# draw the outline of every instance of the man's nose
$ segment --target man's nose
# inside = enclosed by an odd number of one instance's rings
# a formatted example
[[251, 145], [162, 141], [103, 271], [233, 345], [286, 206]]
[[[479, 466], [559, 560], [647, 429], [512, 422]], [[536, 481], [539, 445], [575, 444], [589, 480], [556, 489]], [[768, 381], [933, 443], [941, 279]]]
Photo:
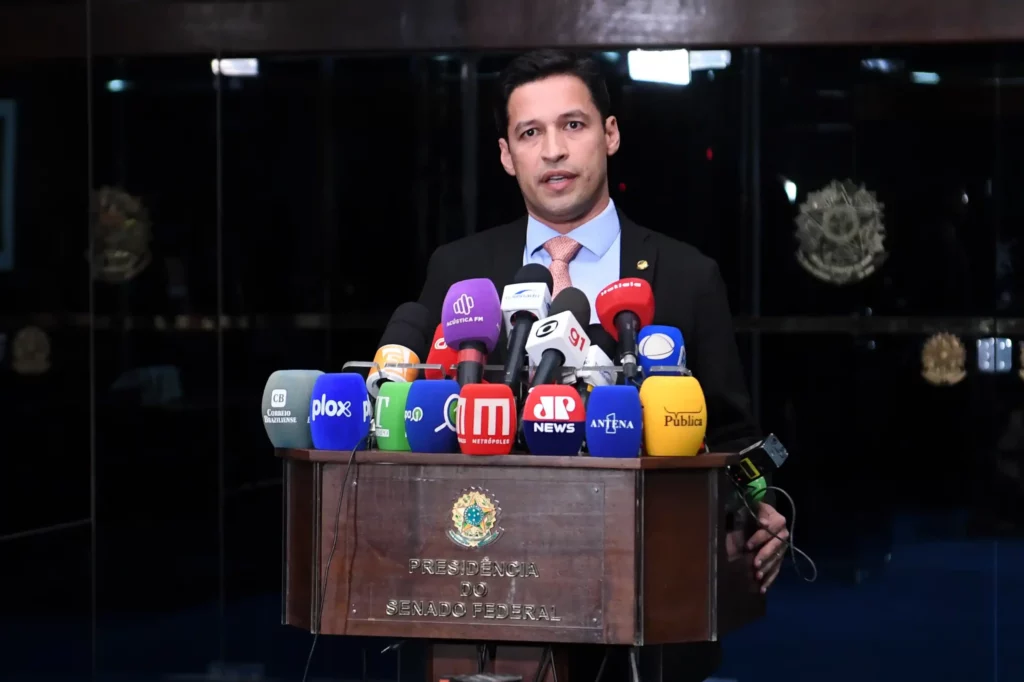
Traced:
[[557, 162], [563, 160], [567, 155], [567, 149], [562, 135], [558, 132], [554, 132], [545, 136], [543, 143], [542, 156], [546, 162], [551, 163]]

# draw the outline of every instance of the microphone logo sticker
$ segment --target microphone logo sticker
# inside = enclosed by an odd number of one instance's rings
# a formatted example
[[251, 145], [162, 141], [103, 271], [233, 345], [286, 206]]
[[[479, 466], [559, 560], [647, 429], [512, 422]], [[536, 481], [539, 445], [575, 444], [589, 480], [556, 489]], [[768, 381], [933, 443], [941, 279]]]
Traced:
[[[472, 400], [473, 405], [472, 416], [472, 435], [477, 436], [483, 435], [490, 436], [509, 436], [511, 431], [510, 406], [506, 398], [476, 398]], [[460, 398], [458, 408], [458, 417], [465, 434], [465, 428], [466, 408], [469, 401]], [[486, 411], [486, 432], [483, 431], [484, 425], [484, 415]], [[500, 417], [500, 430], [498, 423]]]
[[471, 312], [475, 305], [474, 298], [463, 293], [459, 298], [454, 301], [453, 308], [454, 313], [464, 317], [470, 315]]
[[287, 396], [287, 389], [273, 389], [271, 396], [271, 407], [276, 408], [282, 408], [286, 406]]
[[554, 319], [538, 326], [534, 335], [537, 338], [543, 338], [548, 336], [555, 332], [558, 328], [559, 324], [558, 320]]
[[665, 360], [670, 358], [673, 354], [675, 350], [675, 343], [671, 337], [666, 334], [660, 332], [649, 335], [642, 340], [639, 346], [640, 353], [644, 356], [653, 360]]
[[422, 420], [423, 416], [423, 412], [422, 408], [417, 406], [411, 410], [405, 410], [405, 419], [412, 422], [417, 423]]
[[315, 421], [317, 416], [322, 416], [333, 417], [337, 416], [352, 417], [351, 408], [351, 401], [342, 401], [328, 400], [325, 393], [318, 399], [314, 399], [312, 403], [312, 420]]
[[614, 435], [620, 430], [625, 430], [632, 431], [634, 427], [632, 420], [618, 420], [616, 413], [609, 413], [602, 419], [591, 419], [591, 427], [603, 429], [607, 435]]
[[459, 404], [459, 394], [453, 393], [446, 401], [443, 407], [443, 422], [436, 427], [433, 432], [438, 433], [442, 431], [446, 428], [453, 432], [456, 432], [457, 412]]
[[461, 324], [469, 324], [483, 322], [484, 318], [481, 316], [472, 316], [471, 313], [475, 306], [475, 300], [473, 296], [464, 293], [452, 302], [452, 309], [455, 317], [445, 323], [446, 328]]
[[703, 420], [699, 415], [701, 410], [691, 411], [672, 411], [665, 407], [664, 426], [684, 427], [697, 426], [703, 426]]
[[443, 336], [440, 336], [435, 342], [433, 346], [434, 349], [440, 351], [446, 350], [448, 347], [446, 342]]
[[575, 400], [571, 397], [567, 396], [540, 396], [538, 401], [533, 410], [533, 415], [537, 420], [548, 421], [569, 421], [571, 412], [575, 410], [576, 404]]
[[503, 529], [497, 526], [501, 511], [497, 500], [491, 498], [489, 492], [481, 488], [472, 487], [463, 491], [451, 508], [451, 519], [452, 525], [447, 532], [449, 539], [458, 546], [470, 549], [482, 548], [495, 542], [503, 533]]

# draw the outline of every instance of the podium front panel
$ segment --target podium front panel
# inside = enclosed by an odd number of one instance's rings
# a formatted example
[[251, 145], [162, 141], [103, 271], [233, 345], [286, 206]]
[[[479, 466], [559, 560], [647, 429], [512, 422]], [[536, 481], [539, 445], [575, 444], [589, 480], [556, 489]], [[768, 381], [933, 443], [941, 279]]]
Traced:
[[345, 464], [311, 464], [292, 461], [288, 467], [319, 466], [321, 519], [318, 534], [321, 576], [331, 560], [320, 632], [330, 634], [449, 639], [634, 644], [636, 634], [636, 505], [637, 471], [593, 469], [369, 464], [353, 465], [340, 517], [337, 512]]

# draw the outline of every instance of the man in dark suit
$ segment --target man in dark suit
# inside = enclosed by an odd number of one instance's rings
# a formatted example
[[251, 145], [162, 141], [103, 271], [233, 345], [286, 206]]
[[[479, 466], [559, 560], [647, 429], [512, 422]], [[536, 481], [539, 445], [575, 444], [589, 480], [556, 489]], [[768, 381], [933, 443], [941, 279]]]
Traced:
[[[622, 277], [642, 277], [652, 285], [656, 302], [655, 323], [679, 327], [685, 339], [688, 365], [705, 392], [708, 416], [707, 441], [713, 451], [735, 451], [759, 439], [739, 358], [725, 286], [716, 263], [691, 246], [635, 224], [613, 205], [608, 188], [607, 159], [619, 149], [620, 137], [616, 119], [611, 113], [607, 88], [595, 62], [549, 49], [517, 57], [501, 75], [501, 101], [496, 109], [501, 164], [518, 181], [529, 215], [509, 224], [492, 228], [438, 248], [431, 257], [420, 301], [439, 319], [444, 296], [452, 283], [469, 278], [490, 277], [500, 292], [524, 264], [534, 262], [550, 267], [555, 283], [555, 292], [570, 284], [584, 291], [592, 303], [599, 290]], [[756, 551], [755, 567], [764, 592], [777, 576], [785, 546], [763, 529], [752, 537], [748, 549]], [[758, 511], [761, 523], [782, 538], [787, 538], [786, 519], [770, 505], [762, 503]], [[502, 363], [506, 344], [500, 341], [491, 362]]]

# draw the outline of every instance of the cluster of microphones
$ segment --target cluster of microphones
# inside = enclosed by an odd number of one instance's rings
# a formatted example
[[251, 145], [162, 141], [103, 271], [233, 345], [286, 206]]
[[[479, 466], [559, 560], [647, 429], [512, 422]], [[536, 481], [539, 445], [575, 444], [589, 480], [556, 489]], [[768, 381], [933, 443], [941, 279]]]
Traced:
[[[589, 324], [593, 311], [585, 293], [569, 286], [552, 298], [552, 276], [546, 267], [534, 264], [524, 266], [501, 294], [490, 279], [471, 279], [454, 283], [445, 296], [440, 324], [434, 327], [429, 311], [417, 302], [399, 305], [388, 323], [373, 363], [348, 363], [339, 374], [309, 370], [283, 370], [272, 373], [263, 394], [263, 422], [274, 447], [349, 450], [374, 446], [380, 450], [481, 455], [528, 453], [533, 455], [615, 457], [696, 455], [703, 450], [707, 416], [703, 390], [686, 368], [683, 333], [677, 328], [653, 324], [655, 304], [650, 283], [638, 278], [623, 278], [604, 288], [594, 300], [599, 323]], [[507, 339], [504, 366], [491, 368], [485, 363], [503, 336]]]

